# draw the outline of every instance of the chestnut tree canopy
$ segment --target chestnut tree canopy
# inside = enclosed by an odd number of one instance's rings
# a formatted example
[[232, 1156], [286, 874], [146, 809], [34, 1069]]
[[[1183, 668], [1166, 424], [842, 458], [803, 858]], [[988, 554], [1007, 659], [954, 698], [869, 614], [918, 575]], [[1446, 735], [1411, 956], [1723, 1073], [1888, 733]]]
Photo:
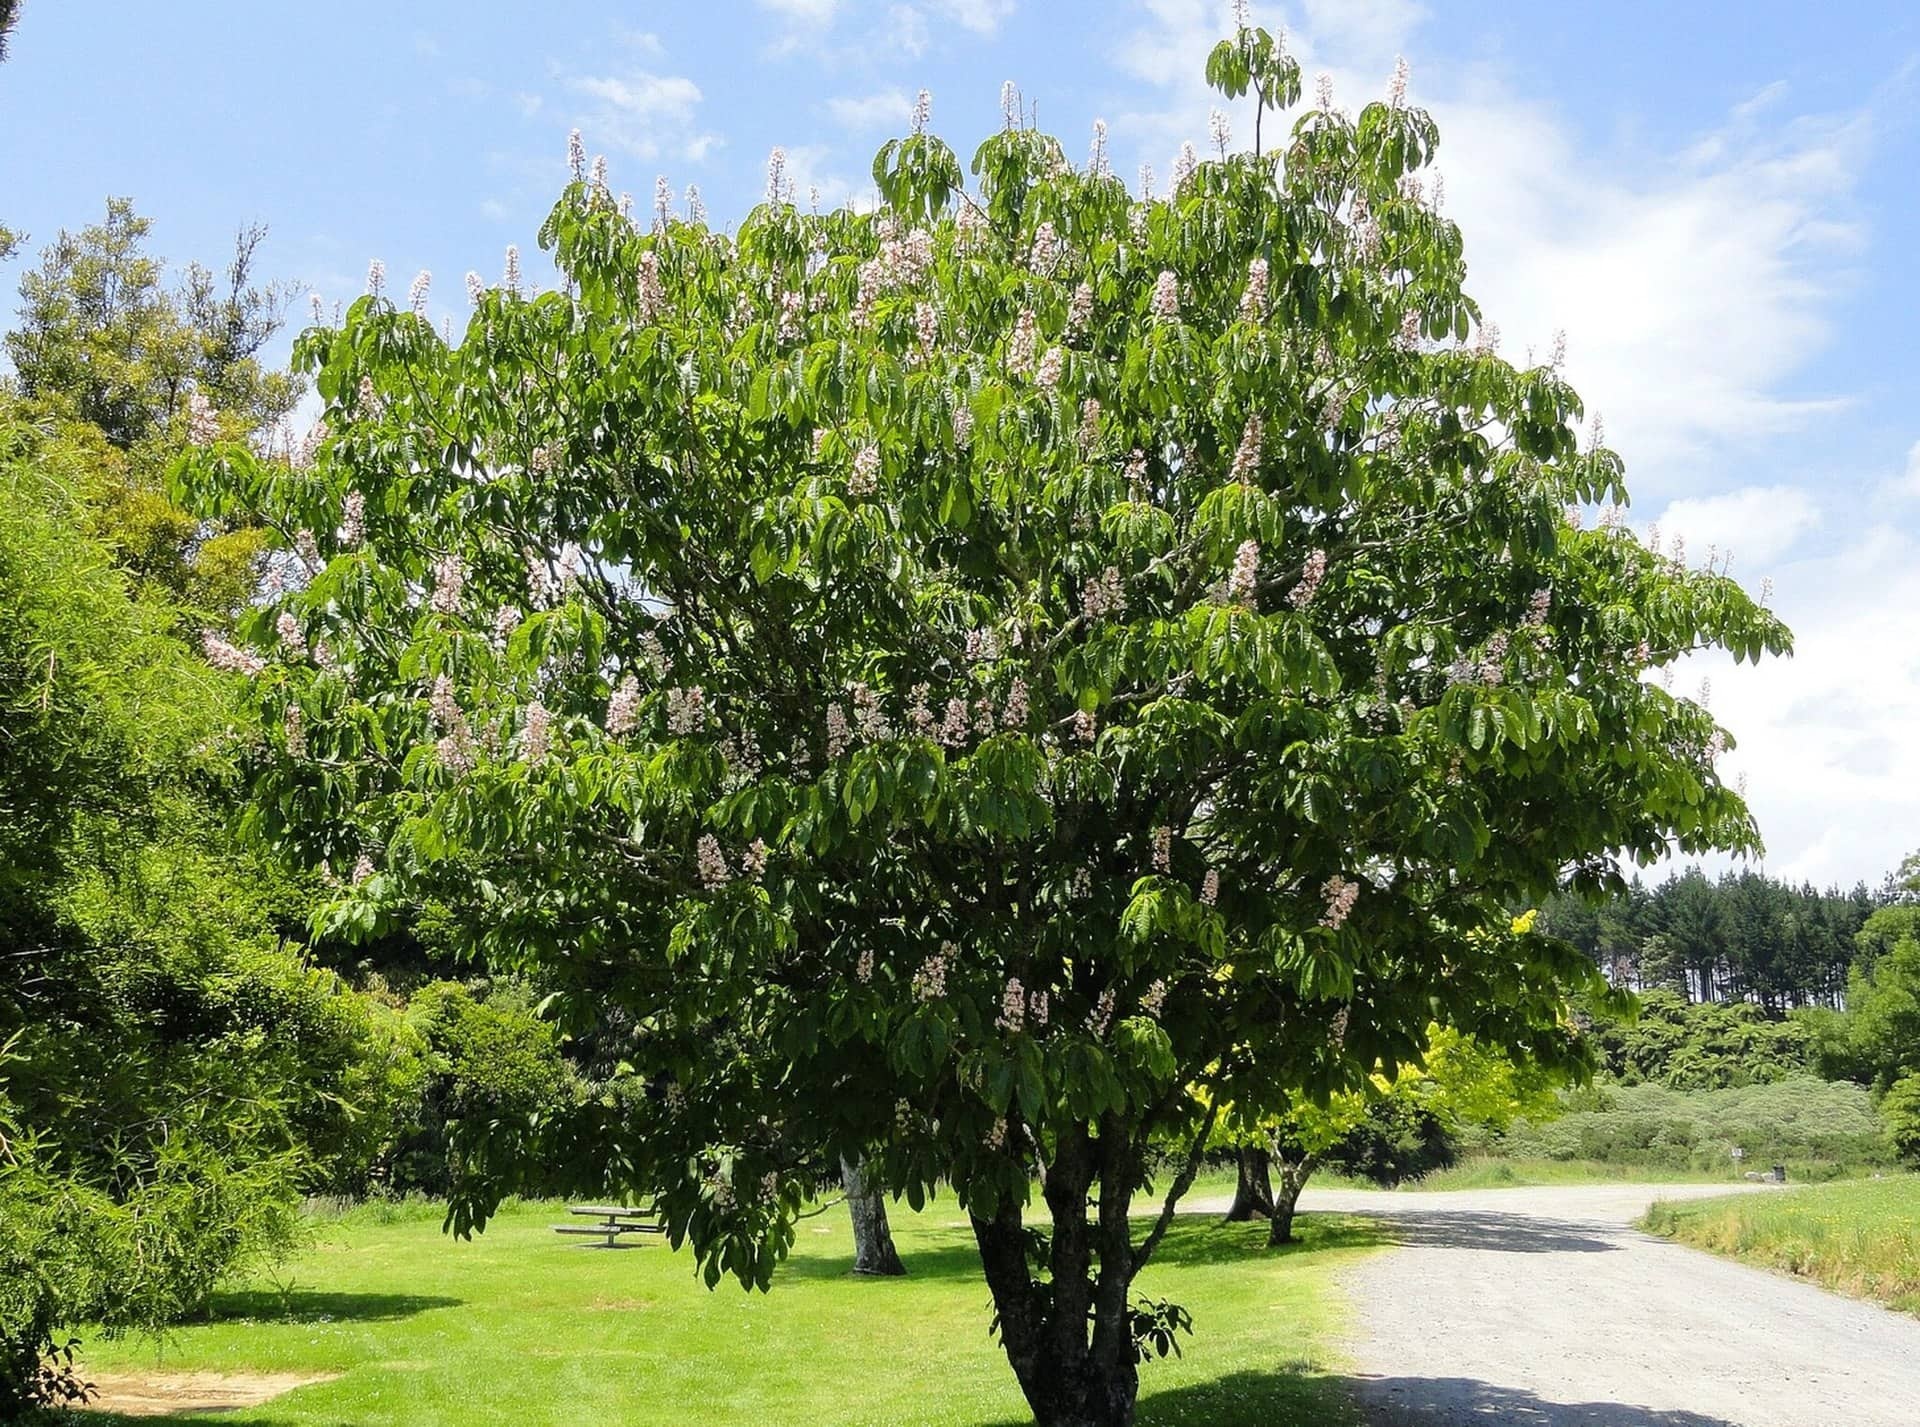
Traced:
[[[1215, 87], [1260, 104], [1266, 151], [1185, 154], [1165, 192], [1132, 191], [1109, 170], [1102, 125], [1084, 165], [1018, 116], [963, 163], [917, 119], [876, 157], [877, 211], [808, 212], [773, 156], [766, 199], [729, 235], [662, 197], [633, 217], [582, 160], [541, 232], [564, 286], [541, 293], [469, 277], [473, 314], [454, 342], [381, 284], [296, 345], [326, 404], [323, 429], [285, 461], [228, 441], [197, 450], [176, 475], [208, 512], [242, 510], [282, 531], [293, 572], [213, 660], [250, 674], [261, 725], [253, 762], [260, 824], [297, 855], [343, 876], [334, 925], [369, 932], [424, 900], [451, 907], [486, 962], [535, 976], [565, 1026], [620, 1043], [624, 1085], [562, 1125], [465, 1126], [468, 1171], [454, 1227], [482, 1223], [524, 1154], [571, 1154], [660, 1203], [707, 1273], [765, 1286], [810, 1188], [806, 1166], [864, 1155], [870, 1179], [914, 1202], [950, 1189], [973, 1222], [1009, 1361], [1043, 1422], [1130, 1422], [1137, 1365], [1185, 1316], [1133, 1294], [1220, 1103], [1257, 1118], [1416, 1060], [1435, 1023], [1550, 1068], [1579, 1062], [1562, 1005], [1592, 964], [1512, 914], [1557, 890], [1618, 886], [1615, 859], [1757, 846], [1747, 808], [1714, 768], [1727, 739], [1704, 706], [1663, 689], [1657, 671], [1691, 651], [1783, 652], [1788, 632], [1724, 573], [1676, 565], [1618, 525], [1622, 466], [1552, 362], [1504, 360], [1464, 290], [1463, 236], [1422, 191], [1436, 126], [1395, 87], [1356, 114], [1299, 104], [1298, 67], [1263, 29], [1241, 28], [1208, 62]], [[1151, 1184], [1149, 1143], [1191, 1145], [1182, 1171]]]

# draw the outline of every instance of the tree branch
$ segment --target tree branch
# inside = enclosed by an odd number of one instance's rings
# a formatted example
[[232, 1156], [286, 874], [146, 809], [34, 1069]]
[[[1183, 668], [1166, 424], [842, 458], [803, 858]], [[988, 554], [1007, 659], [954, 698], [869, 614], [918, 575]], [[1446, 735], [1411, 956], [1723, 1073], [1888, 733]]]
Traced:
[[1133, 1265], [1135, 1274], [1145, 1267], [1169, 1227], [1179, 1200], [1190, 1188], [1196, 1175], [1200, 1159], [1219, 1115], [1219, 1101], [1215, 1099], [1210, 1103], [1201, 1127], [1190, 1148], [1185, 1163], [1170, 1187], [1159, 1216], [1146, 1238], [1134, 1252]]

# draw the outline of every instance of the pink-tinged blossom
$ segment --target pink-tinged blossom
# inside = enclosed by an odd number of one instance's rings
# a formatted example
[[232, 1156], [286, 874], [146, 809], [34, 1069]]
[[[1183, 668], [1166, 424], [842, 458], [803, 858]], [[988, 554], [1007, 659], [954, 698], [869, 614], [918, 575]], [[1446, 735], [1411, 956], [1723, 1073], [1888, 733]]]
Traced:
[[657, 633], [653, 630], [648, 630], [641, 635], [639, 642], [641, 656], [654, 676], [659, 679], [664, 679], [669, 671], [669, 664], [664, 647]]
[[1402, 108], [1405, 104], [1410, 73], [1409, 65], [1404, 57], [1397, 57], [1388, 88], [1388, 99], [1389, 107], [1396, 109]]
[[862, 950], [856, 962], [855, 973], [858, 980], [863, 984], [871, 981], [875, 964], [875, 952], [869, 947]]
[[519, 246], [510, 244], [506, 249], [503, 279], [503, 285], [509, 294], [516, 297], [520, 295], [522, 276]]
[[1231, 141], [1231, 127], [1227, 116], [1221, 109], [1213, 108], [1209, 116], [1209, 136], [1220, 157], [1224, 159]]
[[1029, 690], [1024, 678], [1016, 676], [1010, 686], [1002, 714], [1002, 721], [1008, 729], [1019, 729], [1024, 727], [1030, 716]]
[[189, 437], [196, 445], [208, 445], [220, 438], [220, 428], [216, 412], [203, 393], [197, 388], [190, 392], [187, 400]]
[[1070, 884], [1070, 897], [1075, 900], [1086, 900], [1092, 896], [1093, 888], [1093, 877], [1091, 869], [1085, 865], [1075, 868]]
[[1094, 292], [1090, 283], [1084, 280], [1077, 285], [1069, 303], [1065, 335], [1069, 341], [1084, 335], [1091, 318], [1094, 304]]
[[1535, 591], [1530, 599], [1528, 612], [1523, 622], [1530, 627], [1539, 627], [1545, 624], [1551, 608], [1552, 594], [1550, 589], [1542, 588]]
[[1478, 668], [1478, 681], [1487, 686], [1498, 686], [1504, 681], [1504, 669], [1503, 664], [1509, 645], [1508, 637], [1503, 633], [1496, 633], [1487, 640]]
[[1061, 247], [1054, 225], [1049, 221], [1043, 221], [1037, 228], [1029, 250], [1028, 267], [1037, 274], [1044, 277], [1051, 277], [1060, 263]]
[[486, 290], [484, 282], [476, 271], [469, 270], [465, 277], [466, 290], [471, 304], [477, 306], [483, 301]]
[[434, 726], [442, 732], [446, 732], [462, 725], [464, 721], [458, 706], [452, 681], [448, 675], [440, 674], [435, 681], [429, 698], [429, 712]]
[[1289, 602], [1295, 609], [1304, 609], [1315, 598], [1327, 572], [1327, 556], [1323, 550], [1313, 550], [1303, 563], [1301, 578], [1289, 594]]
[[1024, 1030], [1026, 1010], [1026, 992], [1018, 977], [1008, 979], [1004, 987], [1001, 1013], [995, 1022], [998, 1028], [1010, 1034], [1019, 1034]]
[[1257, 475], [1263, 452], [1264, 434], [1263, 418], [1257, 413], [1248, 417], [1230, 469], [1230, 479], [1240, 483], [1248, 483]]
[[1342, 1005], [1335, 1013], [1331, 1021], [1329, 1031], [1331, 1043], [1337, 1046], [1343, 1046], [1348, 1032], [1350, 1017], [1350, 1008]]
[[637, 723], [641, 692], [637, 681], [631, 673], [622, 679], [610, 699], [605, 724], [607, 735], [616, 738], [623, 737], [632, 731]]
[[324, 325], [324, 308], [322, 296], [316, 291], [309, 291], [310, 317], [313, 325]]
[[875, 445], [868, 444], [861, 447], [855, 455], [848, 487], [849, 493], [856, 498], [870, 497], [877, 491], [881, 465], [880, 453]]
[[782, 293], [780, 299], [780, 318], [777, 330], [777, 340], [783, 344], [791, 344], [800, 340], [804, 332], [805, 296], [801, 291], [789, 290]]
[[916, 1001], [929, 1002], [943, 998], [946, 994], [947, 977], [950, 963], [957, 954], [958, 948], [952, 941], [943, 942], [938, 952], [929, 958], [912, 978], [911, 991]]
[[1550, 369], [1557, 372], [1565, 365], [1567, 351], [1567, 335], [1564, 329], [1557, 329], [1554, 333], [1548, 363]]
[[1169, 988], [1165, 979], [1157, 979], [1141, 997], [1140, 1006], [1147, 1016], [1157, 1019], [1161, 1013]]
[[1127, 602], [1123, 579], [1116, 566], [1108, 566], [1100, 575], [1089, 578], [1083, 585], [1082, 594], [1083, 611], [1087, 619], [1095, 622], [1110, 617], [1117, 617], [1125, 613]]
[[973, 730], [980, 737], [988, 737], [994, 734], [999, 726], [992, 700], [988, 695], [982, 694], [975, 699], [973, 707]]
[[731, 880], [731, 873], [718, 842], [712, 834], [702, 834], [697, 843], [696, 850], [698, 873], [703, 886], [709, 891], [719, 890]]
[[914, 734], [923, 737], [932, 737], [935, 720], [929, 707], [930, 685], [923, 682], [914, 685], [911, 691], [907, 712], [908, 725]]
[[641, 254], [638, 267], [638, 292], [640, 313], [645, 321], [657, 320], [666, 308], [665, 291], [660, 277], [657, 255], [651, 248]]
[[1103, 991], [1087, 1019], [1086, 1026], [1091, 1035], [1096, 1039], [1103, 1039], [1109, 1028], [1115, 1008], [1115, 995], [1111, 988]]
[[685, 191], [685, 198], [687, 221], [693, 225], [705, 226], [707, 219], [707, 212], [701, 192], [697, 185], [690, 184]]
[[1089, 454], [1098, 442], [1102, 408], [1097, 398], [1088, 397], [1081, 403], [1081, 419], [1077, 437], [1079, 449], [1082, 456]]
[[758, 882], [764, 873], [769, 859], [769, 850], [763, 840], [755, 838], [741, 855], [741, 873], [745, 878]]
[[283, 610], [276, 619], [276, 632], [280, 640], [290, 651], [303, 652], [305, 643], [304, 632], [299, 620], [291, 611]]
[[571, 180], [576, 183], [584, 180], [586, 172], [586, 159], [582, 133], [577, 127], [570, 131], [568, 138], [568, 167]]
[[875, 690], [863, 682], [856, 681], [849, 686], [849, 696], [854, 712], [854, 723], [861, 737], [869, 742], [885, 741], [892, 737], [892, 727]]
[[991, 1125], [984, 1139], [985, 1146], [989, 1151], [998, 1152], [1004, 1148], [1009, 1130], [1006, 1116], [998, 1116]]
[[1315, 108], [1323, 114], [1332, 116], [1335, 112], [1333, 77], [1329, 72], [1322, 71], [1316, 75], [1315, 86]]
[[425, 318], [431, 286], [431, 273], [423, 269], [414, 277], [409, 290], [409, 304], [412, 314]]
[[836, 700], [827, 706], [825, 721], [826, 754], [830, 761], [837, 760], [844, 755], [851, 743], [851, 730], [844, 711]]
[[704, 728], [706, 719], [706, 697], [702, 687], [674, 687], [667, 691], [667, 715], [669, 731], [673, 736], [680, 737], [698, 733]]
[[1232, 11], [1232, 20], [1236, 32], [1242, 32], [1250, 28], [1249, 0], [1233, 0]]
[[1685, 535], [1677, 532], [1672, 539], [1669, 555], [1669, 559], [1674, 566], [1684, 570], [1687, 564]]
[[1602, 415], [1597, 410], [1591, 419], [1589, 433], [1589, 452], [1597, 452], [1604, 448], [1606, 439], [1605, 427]]
[[1160, 825], [1153, 828], [1151, 833], [1152, 851], [1152, 863], [1154, 870], [1161, 872], [1170, 871], [1173, 839], [1172, 829], [1166, 825]]
[[1001, 91], [1001, 104], [1005, 129], [1012, 130], [1020, 128], [1022, 120], [1022, 102], [1018, 87], [1011, 79], [1003, 83]]
[[1148, 494], [1148, 463], [1146, 453], [1141, 449], [1136, 447], [1130, 452], [1125, 464], [1123, 473], [1128, 483], [1131, 497], [1140, 500], [1146, 499]]
[[1323, 883], [1322, 892], [1325, 909], [1319, 925], [1331, 930], [1338, 930], [1348, 918], [1359, 896], [1359, 885], [1337, 874]]
[[1046, 990], [1037, 990], [1029, 994], [1028, 1013], [1032, 1022], [1037, 1029], [1045, 1029], [1050, 1019], [1050, 993]]
[[377, 299], [383, 292], [386, 274], [385, 263], [376, 257], [369, 264], [367, 275], [367, 293]]
[[1018, 316], [1007, 348], [1007, 369], [1011, 375], [1024, 376], [1031, 372], [1035, 357], [1036, 335], [1036, 321], [1031, 309], [1023, 309]]
[[1760, 594], [1759, 602], [1762, 608], [1768, 607], [1774, 592], [1774, 583], [1771, 576], [1763, 577], [1760, 586]]
[[999, 639], [992, 629], [982, 627], [969, 630], [966, 639], [966, 657], [970, 663], [989, 662], [998, 658], [1000, 654]]
[[1156, 280], [1150, 307], [1153, 316], [1162, 321], [1171, 321], [1177, 319], [1180, 310], [1178, 277], [1170, 270], [1161, 270]]
[[536, 699], [528, 704], [524, 714], [522, 734], [522, 753], [526, 762], [533, 764], [544, 762], [550, 749], [551, 731], [551, 714], [540, 700]]
[[913, 134], [925, 134], [930, 120], [931, 104], [930, 90], [923, 88], [918, 91], [911, 115], [911, 126]]
[[1057, 388], [1061, 380], [1064, 366], [1064, 354], [1062, 349], [1056, 346], [1048, 348], [1038, 366], [1036, 374], [1036, 383], [1043, 391]]
[[440, 738], [435, 745], [436, 761], [454, 777], [464, 776], [472, 771], [476, 763], [476, 753], [471, 736], [463, 722]]
[[343, 500], [340, 541], [347, 548], [357, 548], [365, 537], [365, 496], [356, 490], [347, 493]]
[[915, 313], [915, 328], [922, 358], [929, 357], [936, 353], [939, 334], [939, 309], [931, 302], [923, 301], [916, 304]]
[[1097, 716], [1093, 711], [1082, 709], [1076, 711], [1072, 719], [1073, 734], [1081, 743], [1092, 744], [1097, 736], [1098, 722]]
[[1570, 530], [1578, 531], [1582, 528], [1583, 520], [1583, 513], [1577, 505], [1569, 504], [1563, 508], [1563, 517]]
[[946, 747], [958, 747], [964, 745], [969, 735], [971, 723], [970, 714], [966, 700], [959, 696], [953, 696], [947, 702], [938, 740]]
[[1172, 170], [1172, 194], [1177, 198], [1183, 191], [1197, 170], [1198, 164], [1197, 154], [1191, 142], [1183, 142]]
[[492, 635], [494, 644], [501, 649], [505, 649], [512, 635], [521, 622], [520, 612], [512, 606], [503, 605], [496, 610], [492, 624]]
[[301, 706], [296, 703], [289, 703], [284, 711], [283, 725], [288, 755], [293, 760], [303, 760], [306, 755], [306, 746], [304, 716]]
[[1700, 708], [1704, 710], [1710, 708], [1712, 693], [1712, 684], [1710, 678], [1702, 678], [1695, 699]]
[[1259, 542], [1249, 539], [1241, 543], [1237, 550], [1227, 584], [1227, 598], [1230, 603], [1252, 605], [1256, 593], [1260, 553]]
[[363, 853], [358, 856], [352, 870], [351, 879], [353, 885], [361, 885], [370, 879], [375, 873], [374, 863], [368, 854]]
[[1155, 174], [1151, 164], [1144, 162], [1139, 166], [1138, 179], [1142, 203], [1151, 203], [1153, 199], [1153, 193]]
[[771, 204], [779, 204], [788, 198], [788, 186], [786, 174], [787, 153], [783, 146], [774, 146], [768, 155], [766, 175], [766, 201]]
[[431, 608], [437, 613], [450, 614], [458, 611], [463, 593], [466, 571], [464, 563], [458, 555], [450, 553], [436, 560], [433, 567], [434, 590], [431, 599]]
[[1212, 906], [1217, 904], [1220, 887], [1220, 875], [1217, 869], [1209, 869], [1204, 879], [1200, 899], [1203, 905]]
[[1243, 291], [1239, 307], [1239, 314], [1242, 320], [1257, 322], [1264, 320], [1267, 312], [1268, 299], [1269, 265], [1264, 256], [1250, 260], [1246, 285]]
[[956, 394], [952, 420], [952, 428], [955, 447], [964, 451], [970, 447], [974, 421], [973, 413], [964, 396]]
[[591, 186], [596, 198], [604, 198], [608, 192], [608, 169], [606, 157], [602, 155], [596, 155], [591, 165]]
[[1103, 118], [1096, 118], [1093, 123], [1092, 138], [1087, 169], [1090, 175], [1103, 178], [1111, 175], [1111, 166], [1108, 151], [1108, 124]]
[[1748, 792], [1749, 780], [1747, 772], [1741, 771], [1736, 780], [1736, 791], [1739, 797], [1745, 798]]

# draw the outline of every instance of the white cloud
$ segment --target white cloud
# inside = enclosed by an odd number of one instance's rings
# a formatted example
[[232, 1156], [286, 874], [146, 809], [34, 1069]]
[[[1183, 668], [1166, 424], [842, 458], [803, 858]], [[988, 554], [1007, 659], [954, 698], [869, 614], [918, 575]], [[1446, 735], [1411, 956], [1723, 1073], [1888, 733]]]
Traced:
[[520, 111], [523, 118], [531, 118], [540, 112], [544, 102], [543, 97], [536, 93], [521, 91], [513, 94], [513, 101]]
[[929, 0], [933, 10], [976, 34], [990, 36], [995, 33], [1003, 20], [1012, 14], [1015, 7], [1014, 0]]
[[1766, 487], [1749, 487], [1709, 497], [1685, 498], [1670, 503], [1658, 519], [1662, 539], [1670, 549], [1673, 536], [1682, 537], [1695, 563], [1714, 545], [1723, 553], [1731, 552], [1745, 572], [1777, 560], [1793, 548], [1800, 537], [1818, 524], [1822, 513], [1807, 491], [1791, 486], [1778, 485]]
[[510, 211], [506, 204], [495, 198], [489, 198], [482, 201], [479, 205], [479, 210], [484, 217], [496, 222], [503, 221], [510, 216]]
[[574, 77], [569, 87], [599, 102], [581, 124], [592, 144], [602, 143], [642, 159], [652, 159], [667, 151], [686, 157], [703, 157], [721, 138], [717, 135], [698, 131], [697, 112], [703, 97], [700, 88], [689, 78], [638, 70], [616, 75]]
[[1889, 492], [1897, 497], [1920, 499], [1920, 441], [1916, 441], [1907, 451], [1903, 474], [1887, 483]]
[[824, 27], [832, 22], [839, 8], [840, 0], [757, 0], [760, 8], [798, 22]]
[[860, 131], [875, 129], [907, 121], [913, 103], [901, 89], [892, 88], [868, 95], [835, 97], [827, 101], [826, 108], [836, 122], [849, 129]]

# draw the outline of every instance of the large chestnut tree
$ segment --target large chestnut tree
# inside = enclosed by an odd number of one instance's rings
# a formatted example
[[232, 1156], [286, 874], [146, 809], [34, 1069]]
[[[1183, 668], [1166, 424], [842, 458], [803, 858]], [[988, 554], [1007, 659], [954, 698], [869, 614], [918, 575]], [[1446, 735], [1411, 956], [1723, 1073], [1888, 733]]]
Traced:
[[[469, 278], [474, 311], [455, 342], [376, 288], [296, 348], [326, 402], [324, 430], [289, 463], [218, 443], [179, 469], [195, 499], [275, 524], [302, 568], [215, 658], [256, 671], [258, 820], [291, 850], [342, 875], [337, 925], [367, 930], [425, 900], [464, 918], [476, 956], [535, 974], [567, 1026], [620, 1044], [626, 1084], [561, 1126], [471, 1126], [456, 1229], [482, 1223], [522, 1155], [565, 1153], [659, 1202], [706, 1272], [764, 1286], [791, 1241], [812, 1165], [863, 1156], [870, 1179], [914, 1203], [950, 1191], [971, 1219], [1007, 1358], [1040, 1422], [1108, 1426], [1132, 1421], [1139, 1365], [1185, 1318], [1136, 1292], [1223, 1102], [1249, 1117], [1354, 1087], [1417, 1057], [1434, 1023], [1553, 1067], [1575, 1062], [1563, 997], [1593, 974], [1576, 950], [1513, 924], [1512, 910], [1562, 889], [1616, 886], [1615, 859], [1756, 846], [1747, 808], [1714, 770], [1725, 737], [1703, 705], [1668, 693], [1656, 671], [1694, 650], [1783, 651], [1787, 631], [1722, 573], [1678, 566], [1593, 510], [1622, 501], [1621, 466], [1552, 362], [1517, 367], [1495, 352], [1464, 289], [1463, 235], [1421, 191], [1437, 132], [1400, 83], [1357, 115], [1306, 109], [1277, 148], [1182, 160], [1166, 192], [1130, 191], [1108, 168], [1103, 130], [1083, 166], [1017, 115], [963, 166], [922, 121], [875, 159], [878, 211], [807, 212], [774, 159], [766, 199], [729, 235], [661, 201], [632, 218], [582, 162], [540, 234], [565, 282], [544, 294]], [[1242, 27], [1208, 62], [1216, 87], [1258, 101], [1269, 141], [1299, 97], [1298, 69], [1265, 31]], [[1173, 1172], [1149, 1173], [1149, 1144], [1185, 1146]]]

